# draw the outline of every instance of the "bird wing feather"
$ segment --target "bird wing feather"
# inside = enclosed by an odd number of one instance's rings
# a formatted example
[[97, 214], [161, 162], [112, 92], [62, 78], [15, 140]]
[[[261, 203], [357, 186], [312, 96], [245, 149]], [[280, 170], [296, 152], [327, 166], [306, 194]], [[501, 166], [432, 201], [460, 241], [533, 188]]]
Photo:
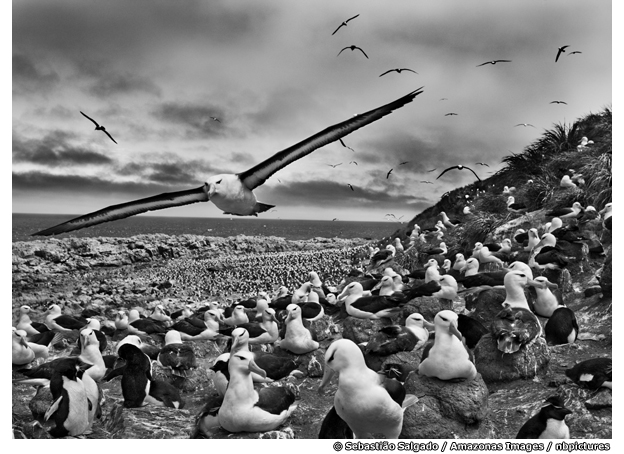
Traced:
[[273, 174], [295, 161], [302, 158], [318, 148], [335, 141], [349, 134], [354, 131], [379, 119], [410, 102], [423, 91], [422, 87], [397, 100], [327, 128], [320, 132], [286, 149], [279, 152], [248, 170], [238, 175], [244, 185], [251, 190], [263, 184]]

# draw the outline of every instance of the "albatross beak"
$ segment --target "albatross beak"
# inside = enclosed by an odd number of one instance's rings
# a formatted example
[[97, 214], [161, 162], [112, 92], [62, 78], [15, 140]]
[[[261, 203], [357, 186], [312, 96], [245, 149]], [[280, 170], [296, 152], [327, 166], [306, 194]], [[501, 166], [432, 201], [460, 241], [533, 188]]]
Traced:
[[449, 332], [454, 335], [461, 341], [463, 342], [463, 337], [461, 333], [459, 331], [457, 327], [454, 323], [451, 323], [449, 327]]
[[329, 383], [333, 377], [335, 373], [335, 371], [326, 365], [325, 365], [323, 378], [318, 388], [318, 393], [323, 395], [324, 389]]
[[263, 378], [266, 378], [267, 375], [265, 371], [258, 366], [253, 359], [251, 360], [250, 360], [248, 368], [250, 372], [254, 372], [259, 375]]
[[541, 282], [531, 279], [530, 278], [527, 282], [528, 284], [534, 287], [542, 289], [546, 289], [547, 288], [547, 284], [543, 282]]
[[434, 330], [435, 328], [435, 324], [427, 321], [425, 320], [423, 320], [423, 325], [426, 329], [430, 330]]

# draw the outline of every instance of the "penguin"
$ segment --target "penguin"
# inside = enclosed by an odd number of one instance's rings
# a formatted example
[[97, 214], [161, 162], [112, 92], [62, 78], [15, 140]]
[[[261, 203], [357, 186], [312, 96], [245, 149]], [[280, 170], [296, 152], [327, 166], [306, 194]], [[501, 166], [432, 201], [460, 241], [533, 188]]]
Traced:
[[151, 380], [149, 391], [149, 393], [145, 398], [145, 402], [157, 406], [162, 406], [179, 409], [183, 409], [185, 405], [185, 402], [182, 398], [178, 389], [171, 384], [162, 380]]
[[50, 381], [50, 386], [53, 402], [44, 415], [45, 422], [52, 419], [55, 425], [49, 432], [52, 437], [57, 438], [67, 436], [77, 436], [86, 432], [89, 428], [89, 414], [93, 405], [89, 400], [83, 382], [80, 377], [83, 365], [78, 358], [62, 358], [53, 372]]
[[356, 438], [370, 438], [375, 434], [383, 434], [386, 438], [397, 439], [402, 431], [404, 409], [417, 401], [416, 396], [406, 394], [404, 386], [398, 381], [377, 373], [367, 367], [361, 350], [353, 341], [346, 339], [340, 339], [333, 342], [328, 348], [325, 354], [324, 374], [318, 389], [318, 393], [322, 394], [334, 375], [338, 373], [338, 388], [334, 397], [334, 406], [336, 413], [348, 426]]
[[279, 344], [280, 348], [291, 352], [298, 355], [308, 353], [319, 348], [319, 343], [315, 340], [316, 335], [309, 329], [304, 326], [301, 315], [302, 309], [296, 304], [292, 304], [287, 307], [286, 331], [284, 338]]
[[147, 405], [146, 398], [149, 394], [152, 376], [152, 366], [149, 357], [144, 353], [135, 344], [127, 343], [121, 346], [118, 351], [118, 356], [126, 362], [121, 382], [122, 394], [124, 398], [124, 407], [129, 408], [135, 408]]
[[612, 389], [612, 358], [593, 358], [580, 362], [571, 368], [565, 371], [566, 376], [581, 387], [593, 390], [597, 390], [603, 387]]
[[245, 432], [263, 432], [273, 430], [283, 424], [297, 407], [295, 400], [296, 396], [290, 388], [284, 387], [270, 387], [254, 389], [250, 372], [255, 372], [261, 375], [265, 375], [264, 371], [257, 366], [252, 358], [251, 353], [241, 350], [231, 355], [229, 362], [228, 369], [230, 380], [217, 416], [220, 426], [227, 431], [232, 433]]
[[565, 422], [565, 416], [573, 412], [566, 408], [562, 399], [558, 396], [549, 397], [545, 402], [547, 405], [541, 408], [539, 412], [528, 420], [520, 429], [515, 439], [570, 439], [569, 429]]
[[561, 306], [554, 311], [544, 327], [545, 336], [547, 343], [557, 345], [576, 342], [579, 332], [579, 328], [577, 320], [573, 311], [565, 306]]
[[191, 439], [212, 438], [215, 433], [221, 429], [218, 420], [218, 412], [223, 401], [223, 394], [211, 394], [207, 399], [205, 404], [195, 419], [193, 432], [192, 432], [190, 437]]
[[435, 339], [433, 344], [428, 344], [425, 348], [418, 369], [419, 374], [444, 380], [457, 380], [462, 379], [471, 380], [476, 377], [477, 371], [462, 336], [457, 327], [458, 323], [458, 315], [450, 310], [444, 310], [437, 313], [434, 319], [435, 331]]
[[173, 375], [184, 377], [188, 376], [188, 370], [197, 368], [197, 362], [193, 348], [189, 345], [182, 342], [179, 331], [174, 330], [169, 330], [165, 336], [165, 346], [161, 348], [157, 358], [158, 363], [165, 368], [170, 368]]

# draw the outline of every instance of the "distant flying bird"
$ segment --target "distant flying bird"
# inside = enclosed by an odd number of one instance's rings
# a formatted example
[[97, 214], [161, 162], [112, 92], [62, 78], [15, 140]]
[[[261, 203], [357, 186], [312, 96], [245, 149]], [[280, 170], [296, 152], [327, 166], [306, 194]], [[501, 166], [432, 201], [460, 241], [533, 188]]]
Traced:
[[352, 161], [348, 164], [352, 164], [352, 163], [356, 165], [357, 165], [359, 164], [355, 161]]
[[429, 170], [426, 171], [429, 173], [434, 171], [438, 169], [436, 168]]
[[353, 50], [357, 49], [361, 51], [367, 59], [369, 58], [365, 52], [359, 47], [354, 45], [353, 45], [343, 48], [337, 55], [338, 57], [343, 50], [349, 49], [353, 51]]
[[443, 175], [450, 170], [457, 169], [461, 170], [464, 169], [470, 170], [480, 182], [481, 180], [475, 172], [470, 168], [466, 166], [461, 165], [457, 165], [448, 168], [443, 171], [436, 179], [438, 179]]
[[558, 48], [558, 51], [556, 57], [555, 62], [557, 62], [559, 57], [561, 53], [564, 53], [566, 48], [570, 46], [569, 45], [565, 45]]
[[111, 135], [106, 130], [104, 126], [101, 126], [94, 120], [81, 111], [80, 112], [81, 114], [95, 124], [95, 130], [99, 130], [105, 133], [113, 142], [117, 144], [117, 143]]
[[403, 162], [402, 162], [398, 165], [404, 165], [408, 163], [409, 163], [409, 161], [405, 161]]
[[450, 113], [445, 114], [445, 116], [449, 116], [458, 115], [457, 113], [452, 112]]
[[571, 52], [567, 55], [579, 54], [583, 52], [580, 51], [574, 51], [572, 52]]
[[347, 25], [348, 22], [358, 17], [359, 15], [358, 13], [357, 15], [350, 18], [345, 21], [343, 21], [340, 25], [332, 34], [332, 36], [342, 27]]
[[483, 66], [487, 64], [490, 64], [495, 65], [496, 63], [503, 62], [511, 62], [511, 60], [494, 60], [492, 61], [485, 62], [476, 66], [478, 67]]
[[353, 191], [354, 191], [354, 187], [350, 184], [347, 184], [349, 188]]
[[354, 152], [355, 152], [355, 150], [345, 144], [342, 139], [339, 139], [339, 140], [343, 147], [345, 147], [349, 149]]
[[448, 98], [440, 98], [440, 101], [444, 100], [448, 100]]
[[434, 184], [432, 182], [424, 180], [421, 180], [420, 183], [430, 184]]
[[478, 162], [474, 164], [479, 165], [490, 167], [489, 166], [487, 163], [480, 162]]
[[390, 169], [387, 174], [386, 178], [388, 179], [393, 170], [394, 169]]
[[403, 71], [408, 71], [418, 74], [417, 72], [408, 68], [397, 68], [395, 69], [391, 69], [383, 73], [378, 77], [380, 77], [391, 72], [396, 72], [400, 74]]
[[534, 127], [534, 128], [536, 127], [531, 124], [523, 123], [515, 125], [515, 127], [520, 126], [528, 127], [526, 126]]
[[214, 121], [221, 122], [219, 118], [213, 116], [209, 117]]
[[81, 216], [58, 225], [35, 233], [34, 235], [54, 235], [100, 224], [106, 222], [125, 218], [145, 212], [201, 202], [211, 201], [227, 215], [253, 216], [269, 210], [275, 206], [258, 202], [253, 190], [261, 185], [275, 173], [316, 150], [386, 116], [409, 103], [418, 95], [422, 93], [422, 89], [418, 89], [394, 101], [331, 126], [277, 153], [246, 171], [236, 174], [223, 174], [212, 176], [200, 187], [187, 190], [162, 194], [112, 206]]
[[553, 101], [549, 103], [551, 104], [555, 103], [560, 104], [566, 104], [567, 106], [567, 102], [561, 101]]
[[338, 218], [333, 218], [332, 221], [336, 221], [337, 219]]
[[329, 164], [327, 165], [333, 168], [336, 168], [338, 166], [342, 164], [343, 163], [338, 163], [340, 164], [337, 164], [333, 165]]

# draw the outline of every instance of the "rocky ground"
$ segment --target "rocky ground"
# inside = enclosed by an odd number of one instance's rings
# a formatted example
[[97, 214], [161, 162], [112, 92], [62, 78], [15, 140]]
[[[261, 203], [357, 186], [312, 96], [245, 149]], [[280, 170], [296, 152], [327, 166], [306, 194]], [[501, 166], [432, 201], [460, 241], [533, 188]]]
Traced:
[[[121, 307], [151, 308], [158, 302], [170, 307], [178, 307], [197, 296], [198, 291], [186, 282], [182, 286], [175, 280], [162, 280], [163, 271], [182, 269], [181, 264], [191, 261], [213, 260], [218, 256], [294, 251], [325, 251], [325, 258], [342, 248], [363, 246], [364, 240], [320, 240], [289, 242], [280, 239], [262, 240], [246, 237], [238, 240], [189, 236], [150, 235], [125, 239], [104, 238], [49, 240], [13, 244], [13, 273], [12, 304], [14, 325], [20, 305], [27, 304], [33, 309], [32, 320], [38, 320], [51, 302], [62, 303], [67, 311], [77, 313], [88, 307], [101, 311], [103, 318], [112, 319], [116, 310]], [[566, 418], [573, 438], [612, 438], [611, 391], [592, 392], [580, 389], [565, 377], [564, 370], [579, 361], [595, 357], [612, 355], [611, 297], [608, 291], [586, 296], [585, 289], [591, 287], [594, 274], [603, 264], [605, 257], [599, 256], [580, 261], [572, 266], [564, 298], [579, 320], [581, 335], [575, 344], [548, 348], [548, 361], [545, 368], [530, 378], [484, 383], [479, 376], [478, 390], [465, 390], [466, 395], [476, 392], [474, 401], [465, 405], [475, 409], [468, 417], [466, 408], [452, 410], [453, 415], [444, 415], [444, 401], [431, 398], [433, 384], [422, 384], [411, 374], [407, 391], [417, 394], [419, 401], [406, 414], [403, 436], [410, 438], [514, 438], [521, 425], [540, 408], [543, 401], [550, 395], [559, 394], [566, 398], [566, 405], [575, 412]], [[86, 438], [187, 438], [193, 433], [195, 417], [214, 393], [209, 368], [222, 347], [207, 341], [193, 344], [201, 365], [190, 379], [183, 394], [186, 404], [181, 410], [149, 406], [138, 409], [123, 409], [119, 378], [103, 385], [104, 400], [101, 419]], [[215, 431], [211, 438], [317, 438], [322, 419], [332, 406], [336, 383], [332, 383], [323, 395], [316, 393], [322, 372], [316, 363], [323, 364], [323, 354], [331, 342], [347, 332], [371, 332], [378, 322], [335, 322], [327, 319], [315, 323], [321, 339], [321, 349], [301, 357], [300, 377], [287, 379], [299, 389], [298, 407], [284, 426], [277, 431], [265, 434], [229, 434], [222, 430]], [[33, 426], [29, 402], [35, 394], [34, 387], [13, 385], [13, 428], [16, 438], [47, 438], [47, 434]], [[426, 312], [426, 305], [431, 303], [435, 314], [436, 301], [412, 302], [410, 311]], [[451, 305], [457, 312], [465, 308], [464, 298], [459, 298]], [[68, 351], [54, 349], [53, 355], [67, 355]], [[419, 414], [428, 414], [424, 421]]]

